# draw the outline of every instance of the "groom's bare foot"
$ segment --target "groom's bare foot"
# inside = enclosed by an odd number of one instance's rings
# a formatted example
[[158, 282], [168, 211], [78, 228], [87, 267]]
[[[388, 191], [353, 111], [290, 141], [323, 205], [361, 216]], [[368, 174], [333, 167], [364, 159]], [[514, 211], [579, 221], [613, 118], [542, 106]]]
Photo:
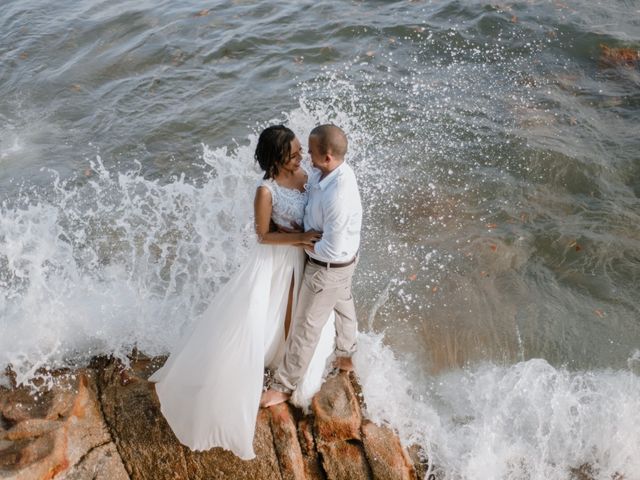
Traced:
[[349, 372], [353, 371], [354, 369], [354, 365], [352, 359], [349, 357], [336, 357], [336, 359], [334, 363], [335, 367], [342, 371]]
[[264, 408], [280, 404], [286, 402], [290, 398], [290, 394], [289, 394], [275, 390], [269, 389], [262, 394], [260, 402], [260, 407]]

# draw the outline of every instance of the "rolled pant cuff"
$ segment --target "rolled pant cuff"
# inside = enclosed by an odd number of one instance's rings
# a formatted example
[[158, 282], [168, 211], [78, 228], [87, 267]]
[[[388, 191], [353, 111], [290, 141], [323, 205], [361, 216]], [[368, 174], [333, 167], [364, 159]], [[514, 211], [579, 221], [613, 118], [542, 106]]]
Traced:
[[288, 388], [285, 386], [276, 382], [275, 382], [271, 384], [270, 389], [281, 392], [287, 394], [292, 394], [293, 390]]
[[356, 352], [356, 350], [348, 351], [336, 349], [335, 351], [335, 355], [338, 357], [344, 357], [351, 358]]

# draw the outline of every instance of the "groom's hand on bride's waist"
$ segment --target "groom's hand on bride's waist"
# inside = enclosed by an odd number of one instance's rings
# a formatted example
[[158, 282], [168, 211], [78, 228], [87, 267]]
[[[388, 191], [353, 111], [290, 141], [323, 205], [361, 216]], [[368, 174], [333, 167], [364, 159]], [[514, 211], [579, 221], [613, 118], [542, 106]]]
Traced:
[[314, 230], [310, 230], [301, 234], [302, 236], [301, 246], [308, 250], [314, 251], [314, 244], [319, 241], [322, 237], [322, 233]]

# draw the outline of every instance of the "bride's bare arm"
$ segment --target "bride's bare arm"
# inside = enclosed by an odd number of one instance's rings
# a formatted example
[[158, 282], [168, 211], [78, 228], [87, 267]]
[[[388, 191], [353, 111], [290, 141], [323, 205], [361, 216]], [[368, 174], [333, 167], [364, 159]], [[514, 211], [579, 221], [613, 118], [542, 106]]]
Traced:
[[276, 232], [270, 231], [272, 208], [272, 202], [271, 193], [268, 188], [261, 186], [257, 188], [254, 202], [255, 220], [255, 228], [259, 243], [267, 244], [288, 245], [293, 245], [310, 247], [322, 237], [318, 232], [298, 232], [292, 233]]

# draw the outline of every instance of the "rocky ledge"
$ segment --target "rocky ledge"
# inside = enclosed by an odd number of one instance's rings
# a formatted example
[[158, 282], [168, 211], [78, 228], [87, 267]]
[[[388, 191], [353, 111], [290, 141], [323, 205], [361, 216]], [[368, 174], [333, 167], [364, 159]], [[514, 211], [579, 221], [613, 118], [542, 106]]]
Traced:
[[229, 452], [219, 448], [203, 452], [193, 452], [179, 443], [161, 414], [154, 386], [146, 378], [163, 363], [164, 358], [149, 359], [136, 356], [128, 369], [114, 359], [95, 358], [89, 367], [72, 371], [68, 370], [53, 372], [54, 386], [35, 393], [24, 387], [0, 388], [0, 479], [30, 480], [43, 479], [101, 480], [142, 479], [158, 480], [169, 479], [250, 479], [255, 480], [422, 479], [426, 471], [426, 461], [417, 447], [404, 448], [393, 431], [364, 419], [360, 389], [353, 376], [343, 373], [330, 377], [313, 400], [310, 414], [304, 415], [302, 411], [286, 404], [260, 410], [254, 443], [257, 459], [242, 461]]

